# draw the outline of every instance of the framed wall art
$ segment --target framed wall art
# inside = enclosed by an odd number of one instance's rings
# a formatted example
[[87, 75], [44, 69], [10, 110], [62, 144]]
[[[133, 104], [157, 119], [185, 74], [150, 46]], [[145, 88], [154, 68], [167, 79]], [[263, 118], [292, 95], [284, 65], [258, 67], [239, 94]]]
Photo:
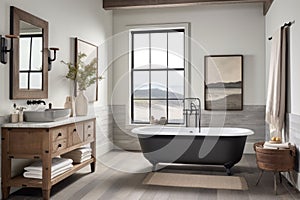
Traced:
[[[75, 62], [76, 64], [79, 59], [79, 55], [82, 54], [83, 54], [87, 55], [80, 59], [85, 63], [83, 64], [88, 64], [92, 62], [94, 60], [96, 60], [96, 72], [95, 77], [98, 77], [98, 47], [95, 45], [80, 39], [76, 38], [75, 39], [75, 54], [74, 59], [75, 57]], [[90, 102], [94, 102], [98, 100], [98, 81], [96, 81], [96, 82], [87, 88], [85, 93], [89, 101]], [[78, 93], [77, 86], [75, 86], [75, 95], [76, 97]]]
[[204, 67], [205, 79], [205, 110], [243, 110], [243, 55], [211, 55], [209, 56], [205, 56], [205, 63]]

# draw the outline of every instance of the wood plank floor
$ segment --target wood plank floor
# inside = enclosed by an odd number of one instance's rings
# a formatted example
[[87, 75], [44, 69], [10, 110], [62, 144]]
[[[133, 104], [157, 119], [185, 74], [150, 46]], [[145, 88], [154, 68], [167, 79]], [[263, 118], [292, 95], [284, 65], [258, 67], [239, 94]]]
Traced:
[[[176, 188], [172, 187], [148, 186], [142, 185], [142, 182], [151, 168], [151, 166], [143, 157], [141, 153], [131, 152], [112, 151], [98, 158], [97, 172], [93, 173], [89, 173], [89, 167], [87, 167], [56, 185], [52, 188], [51, 195], [51, 199], [56, 200], [115, 200], [174, 200], [230, 200], [279, 200], [300, 199], [300, 193], [295, 189], [289, 185], [285, 178], [282, 184], [278, 183], [277, 195], [274, 195], [273, 188], [273, 174], [269, 172], [265, 172], [259, 185], [255, 186], [259, 171], [256, 166], [255, 155], [244, 155], [241, 161], [233, 169], [234, 175], [245, 177], [249, 187], [248, 191], [219, 190], [211, 189]], [[164, 172], [180, 172], [206, 174], [226, 175], [223, 167], [211, 166], [194, 166], [169, 166], [160, 170]], [[41, 189], [24, 188], [10, 195], [9, 199], [16, 200], [31, 200], [42, 199], [41, 193]]]

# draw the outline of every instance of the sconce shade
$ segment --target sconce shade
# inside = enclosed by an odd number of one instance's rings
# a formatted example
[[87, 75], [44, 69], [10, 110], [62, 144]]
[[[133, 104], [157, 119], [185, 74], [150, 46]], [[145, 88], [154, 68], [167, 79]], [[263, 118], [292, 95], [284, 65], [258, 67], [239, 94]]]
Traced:
[[2, 36], [1, 34], [0, 37], [0, 48], [1, 46], [0, 53], [0, 59], [1, 63], [6, 64], [7, 64], [7, 51], [6, 53], [7, 47], [7, 39], [3, 37]]
[[[52, 62], [56, 60], [56, 51], [59, 51], [59, 48], [54, 47], [50, 47], [52, 48], [49, 48], [49, 52], [48, 63], [48, 71], [51, 71], [52, 67]], [[51, 58], [51, 51], [55, 52], [54, 53], [54, 56], [55, 57]]]
[[7, 64], [7, 53], [12, 51], [12, 48], [8, 50], [7, 47], [8, 49], [8, 44], [7, 39], [5, 37], [9, 38], [11, 39], [18, 38], [18, 36], [14, 35], [4, 35], [6, 36], [4, 37], [1, 36], [3, 35], [0, 35], [0, 59], [1, 63], [6, 64]]

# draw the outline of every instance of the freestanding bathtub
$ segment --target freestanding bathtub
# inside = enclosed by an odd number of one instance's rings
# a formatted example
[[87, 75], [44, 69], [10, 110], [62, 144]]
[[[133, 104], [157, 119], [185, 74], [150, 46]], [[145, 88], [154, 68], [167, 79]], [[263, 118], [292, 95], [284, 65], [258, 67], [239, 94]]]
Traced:
[[170, 163], [193, 164], [222, 165], [225, 167], [227, 175], [231, 175], [231, 168], [241, 160], [247, 136], [255, 133], [251, 130], [242, 128], [230, 128], [202, 127], [200, 134], [198, 128], [182, 127], [156, 126], [147, 126], [133, 129], [132, 132], [137, 134], [144, 157], [153, 165], [154, 172], [158, 163]]

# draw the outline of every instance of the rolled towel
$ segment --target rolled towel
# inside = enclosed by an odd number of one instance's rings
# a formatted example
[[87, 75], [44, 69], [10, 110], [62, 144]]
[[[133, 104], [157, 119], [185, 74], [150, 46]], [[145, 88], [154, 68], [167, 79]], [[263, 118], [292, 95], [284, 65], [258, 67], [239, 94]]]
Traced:
[[275, 144], [266, 141], [264, 144], [264, 148], [272, 148], [270, 149], [275, 148], [273, 149], [282, 148], [289, 148], [290, 144], [291, 143], [285, 142], [287, 143], [282, 143], [278, 144], [274, 143]]
[[[73, 163], [73, 160], [68, 158], [58, 158], [56, 157], [52, 159], [52, 163], [51, 172], [55, 171], [61, 168], [69, 165]], [[29, 171], [33, 170], [34, 171], [42, 171], [42, 161], [37, 161], [26, 167], [25, 166], [24, 170]]]

